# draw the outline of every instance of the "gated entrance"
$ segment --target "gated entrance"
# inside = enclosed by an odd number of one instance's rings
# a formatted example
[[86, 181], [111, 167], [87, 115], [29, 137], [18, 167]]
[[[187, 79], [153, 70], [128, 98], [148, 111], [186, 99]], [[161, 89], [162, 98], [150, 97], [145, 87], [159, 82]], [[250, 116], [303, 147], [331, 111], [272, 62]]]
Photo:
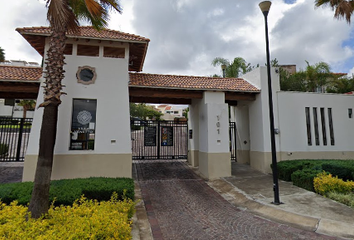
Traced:
[[24, 161], [24, 159], [28, 143], [31, 128], [32, 124], [32, 119], [26, 118], [18, 118], [4, 117], [0, 117], [0, 162]]
[[236, 152], [236, 122], [229, 122], [229, 142], [230, 140], [229, 146], [230, 144], [231, 160], [233, 161], [237, 161]]
[[131, 121], [132, 152], [132, 156], [133, 160], [141, 160], [164, 159], [187, 159], [188, 149], [188, 127], [187, 122], [169, 121]]

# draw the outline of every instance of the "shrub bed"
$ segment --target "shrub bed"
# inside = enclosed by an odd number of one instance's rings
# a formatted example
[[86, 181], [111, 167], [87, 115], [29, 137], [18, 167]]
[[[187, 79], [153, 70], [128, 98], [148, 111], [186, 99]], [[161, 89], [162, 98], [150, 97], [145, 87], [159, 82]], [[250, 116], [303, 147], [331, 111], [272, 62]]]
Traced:
[[[89, 199], [95, 199], [99, 201], [109, 200], [114, 191], [117, 193], [121, 201], [124, 197], [134, 200], [134, 180], [127, 178], [106, 178], [100, 177], [98, 178], [74, 179], [55, 180], [51, 181], [50, 192], [50, 202], [55, 201], [55, 206], [66, 205], [71, 205], [75, 200], [80, 198], [83, 195]], [[16, 183], [0, 184], [0, 198], [2, 202], [9, 204], [15, 200], [21, 205], [27, 205], [30, 200], [33, 187], [33, 182], [24, 182], [20, 183]]]
[[308, 169], [304, 169], [302, 170], [298, 170], [294, 172], [291, 176], [291, 179], [294, 185], [305, 189], [310, 191], [314, 191], [314, 178], [321, 172], [320, 170]]
[[89, 200], [83, 197], [79, 200], [74, 202], [72, 206], [64, 206], [56, 207], [52, 205], [47, 215], [43, 218], [37, 219], [27, 218], [28, 212], [28, 208], [14, 202], [9, 205], [2, 203], [0, 205], [0, 239], [50, 239], [54, 240], [59, 239], [131, 239], [131, 223], [130, 219], [133, 215], [135, 203], [131, 199], [126, 199], [122, 201], [118, 201], [117, 194], [113, 194], [111, 200], [99, 202], [94, 200]]
[[337, 176], [345, 181], [348, 180], [354, 180], [354, 162], [352, 161], [335, 161], [337, 162], [323, 163], [322, 165], [322, 169], [327, 172], [330, 172], [332, 175]]
[[327, 195], [327, 197], [335, 201], [339, 202], [348, 206], [354, 208], [354, 193], [347, 193], [345, 194], [341, 193], [329, 192]]
[[277, 162], [278, 174], [279, 179], [286, 181], [291, 181], [291, 176], [295, 171], [305, 169], [320, 170], [320, 171], [324, 170], [333, 174], [341, 178], [345, 178], [345, 180], [354, 180], [354, 160], [290, 160], [286, 161]]
[[332, 192], [341, 193], [345, 194], [350, 193], [354, 191], [354, 182], [352, 181], [344, 181], [336, 176], [337, 177], [333, 177], [332, 174], [328, 174], [325, 172], [324, 172], [317, 174], [317, 175], [314, 179], [314, 191], [318, 193], [325, 196], [329, 193]]

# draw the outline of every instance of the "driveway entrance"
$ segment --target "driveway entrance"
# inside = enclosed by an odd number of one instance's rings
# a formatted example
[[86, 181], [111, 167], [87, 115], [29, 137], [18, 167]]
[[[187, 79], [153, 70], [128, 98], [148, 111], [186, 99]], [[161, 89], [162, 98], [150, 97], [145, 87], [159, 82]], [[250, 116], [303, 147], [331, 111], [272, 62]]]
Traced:
[[188, 151], [188, 140], [187, 136], [188, 128], [187, 122], [171, 121], [131, 121], [132, 154], [133, 160], [142, 160], [165, 159], [187, 159]]
[[188, 166], [184, 161], [179, 160], [134, 161], [133, 166], [133, 175], [141, 190], [142, 196], [150, 225], [152, 230], [153, 240], [160, 240], [169, 239], [178, 240], [195, 239], [212, 240], [257, 239], [275, 239], [279, 240], [290, 239], [324, 239], [332, 240], [336, 238], [317, 234], [313, 232], [301, 230], [282, 224], [270, 221], [254, 215], [247, 211], [238, 208], [224, 199], [203, 180], [196, 175]]

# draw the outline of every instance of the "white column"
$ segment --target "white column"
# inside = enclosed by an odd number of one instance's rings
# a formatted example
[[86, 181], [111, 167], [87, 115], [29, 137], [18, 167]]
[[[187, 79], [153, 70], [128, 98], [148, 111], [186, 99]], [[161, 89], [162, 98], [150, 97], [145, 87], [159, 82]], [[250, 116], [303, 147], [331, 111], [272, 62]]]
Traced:
[[[191, 105], [189, 105], [189, 114], [188, 118], [189, 134], [188, 139], [189, 137], [188, 144], [188, 163], [194, 167], [198, 167], [199, 165], [199, 107], [201, 100], [199, 99], [193, 99]], [[191, 135], [190, 134], [190, 130], [191, 132], [192, 130]]]
[[229, 151], [229, 127], [228, 106], [225, 102], [225, 94], [222, 92], [204, 92], [203, 98], [199, 105], [199, 172], [205, 177], [209, 179], [215, 179], [215, 178], [231, 176], [231, 161], [230, 159], [231, 155]]

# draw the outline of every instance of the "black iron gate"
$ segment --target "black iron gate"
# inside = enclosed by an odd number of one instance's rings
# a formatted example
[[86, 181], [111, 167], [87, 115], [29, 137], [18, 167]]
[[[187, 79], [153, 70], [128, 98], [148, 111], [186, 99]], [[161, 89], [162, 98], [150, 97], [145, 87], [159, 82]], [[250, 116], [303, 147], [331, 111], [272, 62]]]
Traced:
[[187, 122], [167, 121], [132, 121], [131, 124], [132, 150], [132, 158], [136, 160], [169, 159], [187, 159], [188, 149], [188, 127]]
[[26, 118], [18, 118], [4, 117], [0, 117], [0, 162], [24, 161], [24, 159], [28, 143], [30, 132], [32, 125], [32, 119]]
[[231, 156], [231, 160], [233, 161], [237, 161], [236, 152], [236, 122], [230, 122], [229, 125], [229, 135], [230, 143], [229, 141]]

